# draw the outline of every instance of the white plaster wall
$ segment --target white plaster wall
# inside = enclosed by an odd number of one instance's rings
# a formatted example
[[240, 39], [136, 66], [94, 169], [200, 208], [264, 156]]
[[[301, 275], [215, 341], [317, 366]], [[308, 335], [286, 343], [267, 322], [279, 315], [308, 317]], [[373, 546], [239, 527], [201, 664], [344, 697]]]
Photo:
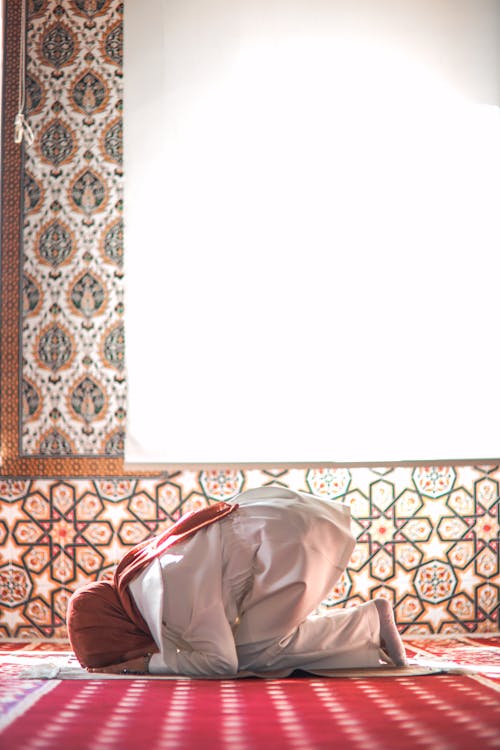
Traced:
[[494, 352], [498, 257], [499, 142], [500, 4], [493, 0], [475, 0], [235, 2], [198, 0], [137, 2], [127, 0], [125, 22], [125, 169], [126, 179], [127, 357], [130, 394], [128, 460], [215, 462], [383, 461], [497, 457]]

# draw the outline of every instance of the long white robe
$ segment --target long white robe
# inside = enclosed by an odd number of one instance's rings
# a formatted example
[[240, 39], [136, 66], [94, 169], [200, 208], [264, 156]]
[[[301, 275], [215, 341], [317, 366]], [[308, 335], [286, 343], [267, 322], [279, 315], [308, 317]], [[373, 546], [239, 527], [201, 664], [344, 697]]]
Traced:
[[241, 506], [237, 511], [205, 528], [152, 562], [129, 586], [130, 593], [144, 618], [160, 651], [150, 659], [150, 673], [209, 676], [232, 675], [242, 671], [261, 672], [280, 670], [290, 672], [297, 668], [313, 671], [353, 667], [377, 667], [389, 661], [380, 648], [379, 618], [373, 601], [354, 608], [335, 610], [323, 616], [310, 616], [335, 585], [347, 565], [355, 543], [350, 530], [350, 512], [348, 506], [279, 487], [266, 487], [245, 492], [233, 499]]

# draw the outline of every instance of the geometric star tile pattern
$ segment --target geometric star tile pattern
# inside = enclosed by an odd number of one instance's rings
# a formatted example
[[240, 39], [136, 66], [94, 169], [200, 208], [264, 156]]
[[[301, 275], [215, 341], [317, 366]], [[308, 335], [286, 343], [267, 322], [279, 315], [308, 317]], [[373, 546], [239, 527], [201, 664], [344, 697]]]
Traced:
[[494, 632], [499, 627], [499, 467], [420, 467], [416, 469], [390, 468], [238, 470], [179, 471], [169, 476], [90, 479], [0, 479], [0, 633], [8, 637], [65, 637], [65, 608], [71, 592], [86, 582], [110, 577], [120, 557], [132, 546], [165, 529], [183, 513], [232, 496], [245, 489], [272, 484], [303, 490], [350, 505], [357, 545], [345, 575], [323, 603], [322, 608], [354, 606], [375, 596], [387, 597], [394, 607], [400, 631], [408, 634]]

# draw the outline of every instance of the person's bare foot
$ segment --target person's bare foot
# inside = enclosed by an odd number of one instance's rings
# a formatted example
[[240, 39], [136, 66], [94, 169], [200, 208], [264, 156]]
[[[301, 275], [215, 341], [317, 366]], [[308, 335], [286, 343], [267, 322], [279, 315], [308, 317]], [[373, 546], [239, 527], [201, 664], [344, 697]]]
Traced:
[[405, 666], [407, 663], [405, 649], [395, 623], [393, 610], [389, 601], [382, 598], [376, 598], [374, 602], [378, 612], [380, 624], [380, 634], [382, 646], [396, 666]]

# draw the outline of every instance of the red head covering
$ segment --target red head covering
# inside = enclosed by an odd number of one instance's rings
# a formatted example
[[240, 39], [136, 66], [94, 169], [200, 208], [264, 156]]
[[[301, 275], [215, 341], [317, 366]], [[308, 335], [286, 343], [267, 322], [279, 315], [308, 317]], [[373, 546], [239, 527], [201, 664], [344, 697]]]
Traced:
[[145, 622], [129, 594], [128, 585], [152, 560], [164, 553], [168, 548], [192, 535], [197, 531], [234, 511], [238, 506], [220, 502], [201, 510], [186, 514], [164, 533], [138, 545], [126, 553], [115, 571], [114, 580], [91, 583], [77, 590], [69, 600], [67, 615], [67, 625], [71, 646], [82, 666], [89, 667], [99, 667], [122, 662], [158, 649]]
[[143, 628], [139, 628], [127, 614], [122, 605], [113, 582], [109, 581], [91, 583], [77, 590], [69, 601], [67, 615], [67, 625], [71, 646], [82, 666], [89, 667], [98, 667], [121, 662], [157, 650], [156, 646], [145, 623]]

